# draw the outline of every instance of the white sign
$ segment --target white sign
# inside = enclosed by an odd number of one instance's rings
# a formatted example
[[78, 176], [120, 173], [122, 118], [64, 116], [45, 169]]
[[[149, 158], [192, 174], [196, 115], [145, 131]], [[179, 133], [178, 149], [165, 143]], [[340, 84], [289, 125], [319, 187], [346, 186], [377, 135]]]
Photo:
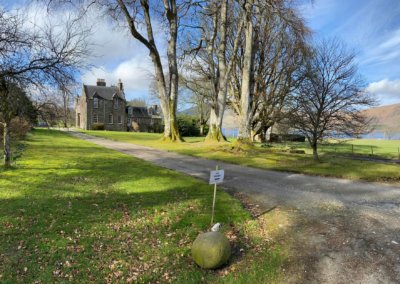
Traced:
[[224, 170], [215, 170], [210, 172], [210, 177], [209, 184], [218, 184], [223, 182], [224, 178]]

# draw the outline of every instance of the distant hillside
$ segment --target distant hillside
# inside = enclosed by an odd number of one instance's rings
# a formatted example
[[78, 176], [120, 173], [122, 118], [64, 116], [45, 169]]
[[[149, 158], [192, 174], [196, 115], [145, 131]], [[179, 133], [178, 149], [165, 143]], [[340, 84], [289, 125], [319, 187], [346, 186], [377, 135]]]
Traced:
[[377, 130], [382, 131], [386, 131], [388, 130], [396, 132], [400, 132], [400, 104], [393, 104], [391, 105], [381, 106], [372, 108], [364, 111], [364, 114], [371, 118], [374, 118], [374, 124]]
[[197, 110], [196, 107], [190, 107], [190, 108], [178, 111], [178, 115], [196, 115], [197, 112], [195, 111]]

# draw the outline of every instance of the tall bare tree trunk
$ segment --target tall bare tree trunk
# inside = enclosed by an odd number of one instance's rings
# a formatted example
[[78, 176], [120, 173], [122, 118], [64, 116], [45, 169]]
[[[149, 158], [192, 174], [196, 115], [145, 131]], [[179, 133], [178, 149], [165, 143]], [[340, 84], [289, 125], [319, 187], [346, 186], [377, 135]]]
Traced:
[[204, 136], [204, 126], [202, 123], [200, 126], [200, 131], [199, 129], [200, 135], [200, 136]]
[[179, 79], [177, 61], [177, 48], [178, 18], [178, 13], [175, 0], [164, 0], [164, 6], [169, 24], [170, 37], [168, 41], [167, 58], [168, 56], [169, 74], [170, 78], [169, 83], [169, 115], [170, 133], [168, 139], [172, 141], [183, 141], [179, 132], [176, 116], [177, 105], [178, 91], [178, 83]]
[[253, 65], [254, 57], [254, 53], [253, 46], [254, 48], [253, 35], [252, 10], [253, 1], [249, 1], [246, 5], [246, 13], [244, 13], [245, 21], [245, 49], [244, 53], [242, 74], [241, 97], [240, 101], [241, 109], [239, 116], [239, 127], [238, 140], [249, 142], [251, 142], [251, 112], [252, 90]]
[[4, 149], [4, 163], [5, 167], [10, 167], [11, 165], [11, 144], [10, 131], [11, 131], [9, 122], [4, 122], [3, 125], [4, 129], [3, 131], [3, 135], [4, 141], [3, 139], [4, 145], [3, 143]]
[[222, 132], [222, 127], [224, 108], [225, 106], [218, 102], [217, 102], [215, 106], [211, 107], [210, 114], [210, 118], [209, 129], [206, 140], [217, 141], [224, 141], [226, 140]]
[[[226, 106], [227, 93], [228, 89], [228, 82], [233, 66], [238, 47], [243, 24], [242, 18], [237, 28], [237, 33], [234, 40], [232, 55], [229, 62], [227, 62], [226, 48], [227, 34], [228, 0], [221, 1], [220, 13], [215, 13], [213, 20], [214, 27], [213, 36], [209, 39], [207, 51], [209, 55], [209, 63], [211, 67], [214, 86], [214, 100], [211, 107], [209, 123], [210, 127], [207, 136], [207, 140], [220, 141], [224, 141], [226, 140], [222, 133], [222, 128], [223, 118]], [[216, 53], [218, 60], [217, 72], [214, 71], [214, 61], [215, 51], [214, 44], [218, 34], [219, 36], [219, 41]]]
[[319, 161], [319, 158], [317, 148], [317, 143], [313, 143], [312, 146], [313, 154], [313, 158], [315, 161]]
[[69, 96], [66, 90], [63, 87], [62, 93], [63, 91], [63, 113], [63, 120], [64, 128], [68, 128], [69, 109]]
[[160, 54], [155, 41], [152, 25], [149, 0], [141, 0], [140, 4], [143, 10], [145, 26], [147, 34], [147, 39], [136, 29], [135, 22], [135, 14], [131, 15], [129, 10], [123, 0], [117, 0], [118, 3], [128, 23], [130, 31], [133, 37], [142, 43], [149, 50], [151, 59], [155, 69], [155, 75], [157, 82], [157, 88], [159, 93], [160, 103], [164, 119], [164, 133], [163, 140], [170, 141], [183, 141], [178, 129], [176, 115], [178, 92], [178, 74], [176, 48], [178, 25], [178, 14], [176, 0], [163, 0], [164, 12], [169, 24], [169, 35], [167, 53], [170, 80], [167, 85]]

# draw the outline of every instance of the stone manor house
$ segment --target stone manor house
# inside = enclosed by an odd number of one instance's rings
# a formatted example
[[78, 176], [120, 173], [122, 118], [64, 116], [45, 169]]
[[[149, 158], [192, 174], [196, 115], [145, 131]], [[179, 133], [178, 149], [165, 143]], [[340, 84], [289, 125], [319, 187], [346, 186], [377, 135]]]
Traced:
[[83, 85], [82, 90], [82, 95], [76, 99], [76, 127], [86, 130], [99, 130], [122, 131], [135, 131], [162, 132], [162, 121], [161, 116], [156, 105], [149, 108], [141, 107], [127, 106], [123, 87], [123, 83], [119, 80], [116, 86], [106, 86], [105, 79], [97, 79], [96, 85]]

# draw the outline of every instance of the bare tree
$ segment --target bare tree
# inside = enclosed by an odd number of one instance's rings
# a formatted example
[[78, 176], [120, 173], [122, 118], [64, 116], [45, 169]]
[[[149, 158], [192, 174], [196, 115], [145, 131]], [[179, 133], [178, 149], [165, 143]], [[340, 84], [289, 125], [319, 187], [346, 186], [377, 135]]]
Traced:
[[[175, 141], [181, 141], [183, 140], [178, 130], [176, 116], [178, 93], [178, 85], [179, 79], [177, 50], [178, 38], [178, 33], [183, 16], [188, 15], [191, 8], [195, 1], [177, 0], [164, 0], [160, 1], [140, 0], [95, 0], [91, 1], [79, 0], [47, 0], [50, 7], [53, 4], [74, 4], [83, 4], [83, 12], [87, 11], [91, 7], [96, 7], [112, 19], [116, 25], [127, 30], [133, 38], [141, 43], [148, 51], [155, 70], [154, 74], [157, 84], [157, 95], [160, 100], [161, 107], [164, 118], [164, 140]], [[166, 50], [160, 48], [161, 44], [157, 44], [156, 33], [155, 26], [165, 27], [167, 39]], [[166, 72], [162, 57], [165, 51], [167, 60], [167, 70]]]
[[200, 130], [200, 135], [203, 136], [205, 135], [205, 128], [208, 122], [210, 114], [210, 100], [212, 97], [212, 87], [209, 81], [205, 78], [200, 78], [192, 76], [190, 77], [181, 76], [181, 84], [187, 91], [188, 89], [188, 94], [183, 98], [185, 103], [190, 105], [194, 108]]
[[56, 24], [49, 22], [43, 26], [28, 26], [26, 22], [27, 16], [20, 11], [7, 11], [1, 8], [0, 13], [0, 89], [3, 118], [1, 122], [4, 127], [4, 165], [10, 166], [11, 151], [10, 146], [10, 121], [18, 112], [19, 94], [34, 86], [38, 88], [51, 85], [58, 85], [62, 82], [72, 82], [79, 68], [85, 67], [83, 59], [87, 56], [90, 45], [86, 40], [91, 29], [83, 29], [78, 19], [70, 17], [64, 23]]
[[[294, 1], [288, 0], [268, 1], [252, 0], [244, 0], [242, 5], [243, 11], [243, 15], [244, 31], [241, 46], [239, 50], [241, 59], [237, 61], [236, 71], [240, 74], [233, 89], [233, 95], [237, 98], [236, 102], [237, 106], [236, 111], [239, 116], [239, 130], [238, 139], [246, 143], [251, 142], [252, 135], [253, 119], [256, 114], [260, 114], [263, 112], [258, 110], [260, 100], [256, 99], [265, 91], [258, 82], [269, 79], [265, 77], [265, 71], [279, 65], [282, 61], [277, 62], [271, 61], [268, 63], [272, 66], [265, 66], [260, 68], [266, 58], [262, 58], [261, 50], [267, 49], [272, 44], [268, 41], [274, 42], [281, 39], [289, 33], [295, 33], [297, 37], [304, 37], [308, 32], [298, 12], [295, 11]], [[278, 40], [269, 35], [274, 28], [278, 28]], [[284, 77], [282, 73], [277, 83], [282, 86], [282, 82], [287, 81], [291, 77]], [[285, 56], [283, 52], [282, 54], [276, 54], [275, 59]], [[277, 52], [284, 51], [281, 45], [282, 50], [276, 50]], [[288, 91], [282, 92], [282, 87], [280, 91], [282, 94]]]
[[255, 135], [260, 135], [261, 139], [265, 139], [265, 133], [274, 123], [282, 118], [282, 110], [288, 98], [291, 90], [297, 82], [293, 75], [295, 70], [301, 66], [303, 54], [306, 50], [305, 39], [309, 33], [302, 18], [298, 14], [290, 1], [253, 1], [245, 1], [244, 7], [245, 12], [244, 16], [245, 28], [244, 34], [239, 43], [239, 48], [229, 86], [229, 96], [230, 104], [239, 117], [239, 139], [248, 142], [254, 139]]
[[[195, 27], [199, 29], [199, 33], [193, 32], [194, 36], [192, 49], [195, 55], [190, 63], [189, 73], [194, 73], [200, 78], [207, 78], [211, 87], [211, 92], [208, 100], [210, 105], [209, 130], [207, 136], [207, 140], [220, 141], [224, 141], [225, 139], [222, 133], [222, 125], [224, 113], [226, 107], [227, 91], [228, 81], [231, 73], [235, 58], [243, 25], [238, 4], [235, 0], [207, 0], [204, 8], [199, 15]], [[227, 45], [228, 40], [232, 42], [232, 46]]]
[[290, 22], [280, 19], [279, 15], [271, 15], [267, 21], [259, 28], [259, 48], [256, 54], [255, 65], [255, 80], [254, 93], [251, 111], [251, 122], [252, 136], [253, 142], [257, 134], [262, 142], [266, 141], [266, 133], [268, 129], [285, 118], [288, 114], [285, 110], [292, 97], [291, 94], [299, 85], [302, 79], [300, 70], [308, 53], [307, 39], [309, 32], [302, 19], [293, 16]]
[[12, 132], [11, 124], [12, 120], [17, 117], [29, 117], [33, 110], [32, 102], [29, 99], [27, 95], [22, 88], [21, 88], [15, 83], [6, 80], [2, 80], [0, 87], [0, 120], [3, 126], [3, 141], [4, 165], [7, 167], [11, 165], [11, 130]]
[[295, 95], [296, 96], [295, 105], [290, 117], [290, 125], [295, 129], [305, 135], [313, 151], [313, 156], [315, 160], [319, 159], [317, 150], [319, 141], [325, 137], [332, 135], [336, 136], [341, 134], [350, 135], [358, 135], [366, 131], [366, 126], [368, 126], [368, 119], [361, 114], [362, 107], [368, 107], [374, 104], [374, 100], [363, 90], [363, 82], [357, 71], [357, 67], [355, 63], [355, 54], [347, 49], [345, 45], [336, 39], [324, 40], [316, 44], [311, 55], [305, 67], [305, 77]]

